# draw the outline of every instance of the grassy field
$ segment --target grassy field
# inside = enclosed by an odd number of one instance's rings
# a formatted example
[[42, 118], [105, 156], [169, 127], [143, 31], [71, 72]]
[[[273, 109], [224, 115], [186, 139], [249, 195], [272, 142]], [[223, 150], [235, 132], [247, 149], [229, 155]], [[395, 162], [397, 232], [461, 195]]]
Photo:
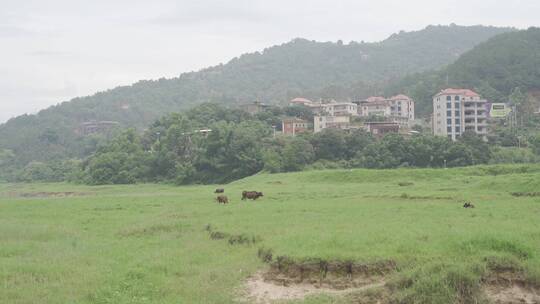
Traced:
[[[231, 202], [228, 206], [215, 203], [214, 186], [177, 187], [165, 185], [144, 185], [91, 187], [65, 184], [0, 184], [0, 303], [236, 303], [245, 278], [269, 266], [258, 259], [257, 252], [260, 247], [271, 248], [275, 255], [285, 255], [297, 260], [312, 258], [366, 262], [394, 260], [398, 267], [388, 278], [394, 301], [404, 303], [441, 303], [472, 302], [482, 299], [480, 286], [493, 269], [503, 269], [520, 273], [529, 284], [540, 286], [540, 193], [540, 166], [498, 166], [454, 169], [342, 170], [318, 171], [273, 175], [261, 174], [223, 186]], [[218, 231], [230, 234], [245, 234], [261, 240], [251, 245], [231, 245], [225, 240], [212, 240], [205, 228], [208, 224]], [[310, 296], [300, 303], [340, 303], [361, 302], [358, 297]], [[265, 196], [256, 202], [240, 200], [242, 189], [263, 191]], [[464, 201], [471, 201], [477, 208], [463, 209]]]

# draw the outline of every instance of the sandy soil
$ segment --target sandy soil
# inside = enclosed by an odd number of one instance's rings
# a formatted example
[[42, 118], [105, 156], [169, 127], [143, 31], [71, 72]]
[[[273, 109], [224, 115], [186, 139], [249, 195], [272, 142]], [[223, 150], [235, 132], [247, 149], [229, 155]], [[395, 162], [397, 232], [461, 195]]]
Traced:
[[532, 289], [523, 287], [517, 285], [507, 286], [500, 286], [494, 285], [486, 288], [485, 292], [488, 298], [492, 303], [497, 304], [540, 304], [540, 292]]
[[319, 288], [311, 284], [291, 284], [287, 286], [281, 286], [269, 281], [265, 281], [262, 274], [258, 273], [247, 280], [246, 285], [245, 295], [243, 296], [244, 302], [263, 304], [271, 303], [275, 301], [297, 300], [302, 299], [309, 295], [320, 294], [343, 295], [351, 292], [355, 292], [377, 287], [382, 287], [385, 283], [381, 281], [381, 282], [370, 283], [364, 286], [340, 290], [328, 288]]

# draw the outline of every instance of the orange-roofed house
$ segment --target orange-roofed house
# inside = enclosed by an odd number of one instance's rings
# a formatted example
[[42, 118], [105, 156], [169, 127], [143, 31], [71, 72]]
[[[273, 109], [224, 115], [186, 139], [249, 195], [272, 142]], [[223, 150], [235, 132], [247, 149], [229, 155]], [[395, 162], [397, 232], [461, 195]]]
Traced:
[[469, 89], [460, 89], [448, 88], [440, 92], [433, 97], [433, 109], [432, 126], [434, 135], [445, 136], [454, 140], [462, 135], [465, 131], [471, 131], [476, 133], [485, 137], [488, 131], [487, 120], [487, 101], [481, 98], [479, 94]]

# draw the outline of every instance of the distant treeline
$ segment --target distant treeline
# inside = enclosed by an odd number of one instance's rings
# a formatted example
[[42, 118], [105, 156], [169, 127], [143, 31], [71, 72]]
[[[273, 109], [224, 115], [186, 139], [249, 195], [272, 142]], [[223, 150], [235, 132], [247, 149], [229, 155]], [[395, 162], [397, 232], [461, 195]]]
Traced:
[[[309, 115], [302, 107], [272, 108], [255, 115], [214, 104], [203, 104], [187, 112], [170, 114], [158, 120], [142, 135], [132, 129], [123, 131], [106, 143], [101, 143], [94, 154], [84, 160], [54, 161], [46, 163], [31, 163], [21, 170], [9, 170], [9, 152], [5, 151], [0, 155], [3, 177], [13, 181], [59, 181], [66, 180], [94, 185], [105, 184], [120, 184], [144, 182], [166, 182], [180, 184], [207, 183], [225, 183], [264, 171], [272, 173], [311, 169], [340, 168], [450, 167], [492, 163], [521, 163], [538, 161], [540, 153], [540, 135], [524, 139], [518, 144], [531, 147], [524, 149], [500, 147], [506, 144], [513, 145], [512, 133], [504, 133], [491, 137], [491, 144], [472, 134], [466, 134], [456, 143], [446, 138], [423, 134], [405, 137], [393, 133], [378, 140], [363, 130], [346, 131], [328, 128], [319, 133], [306, 133], [295, 136], [274, 136], [272, 125], [278, 125], [282, 117]], [[209, 128], [211, 132], [198, 132]]]

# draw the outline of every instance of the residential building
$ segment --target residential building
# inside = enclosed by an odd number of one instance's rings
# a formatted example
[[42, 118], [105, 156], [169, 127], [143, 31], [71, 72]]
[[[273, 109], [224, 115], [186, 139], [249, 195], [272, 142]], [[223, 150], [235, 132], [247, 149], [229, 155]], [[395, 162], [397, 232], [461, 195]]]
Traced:
[[309, 131], [309, 125], [308, 121], [302, 119], [296, 118], [288, 118], [282, 120], [282, 133], [286, 135], [293, 135], [293, 136], [299, 133], [301, 133]]
[[412, 121], [415, 119], [415, 104], [413, 100], [407, 96], [402, 94], [400, 94], [390, 98], [389, 100], [391, 107], [391, 116], [398, 117], [406, 118], [407, 120]]
[[450, 88], [442, 91], [433, 97], [433, 115], [432, 120], [433, 124], [432, 128], [435, 135], [442, 136], [446, 136], [454, 140], [468, 130], [480, 135], [487, 136], [487, 101], [481, 98], [479, 94], [469, 89], [456, 89]]
[[316, 133], [321, 131], [327, 128], [346, 129], [350, 128], [350, 115], [339, 116], [317, 115], [314, 118], [314, 132]]
[[241, 109], [251, 114], [256, 114], [263, 111], [270, 106], [260, 102], [256, 101], [255, 102], [247, 104], [241, 105]]
[[315, 114], [320, 114], [323, 110], [323, 103], [321, 102], [314, 102], [308, 99], [300, 97], [299, 97], [290, 101], [289, 105], [292, 106], [297, 105], [301, 105], [307, 107]]
[[382, 137], [387, 134], [390, 133], [399, 133], [400, 129], [400, 125], [398, 123], [394, 122], [367, 122], [363, 124], [366, 130], [366, 131], [377, 137]]
[[345, 116], [343, 115], [358, 116], [358, 105], [354, 103], [350, 102], [338, 102], [334, 100], [330, 100], [324, 101], [314, 102], [305, 98], [299, 97], [290, 101], [289, 105], [302, 105], [310, 108], [313, 113], [317, 115], [317, 114], [334, 116]]
[[315, 103], [314, 102], [308, 99], [302, 97], [299, 97], [292, 99], [289, 103], [290, 106], [297, 105], [310, 106]]
[[407, 125], [415, 119], [415, 103], [410, 97], [402, 94], [388, 98], [382, 97], [370, 97], [365, 100], [355, 102], [358, 106], [358, 114], [363, 117], [374, 116], [378, 116], [389, 117], [391, 121], [394, 121], [404, 125]]
[[374, 116], [381, 116], [388, 117], [392, 115], [391, 107], [390, 103], [386, 99], [371, 98], [371, 102], [369, 99], [364, 101], [358, 101], [358, 114], [363, 117]]
[[334, 116], [358, 116], [358, 105], [354, 103], [350, 102], [339, 102], [333, 101], [334, 102], [320, 104], [322, 105], [322, 109], [327, 115]]
[[79, 134], [85, 136], [98, 133], [104, 133], [120, 125], [118, 122], [112, 121], [101, 121], [91, 120], [93, 121], [83, 122], [75, 132]]

